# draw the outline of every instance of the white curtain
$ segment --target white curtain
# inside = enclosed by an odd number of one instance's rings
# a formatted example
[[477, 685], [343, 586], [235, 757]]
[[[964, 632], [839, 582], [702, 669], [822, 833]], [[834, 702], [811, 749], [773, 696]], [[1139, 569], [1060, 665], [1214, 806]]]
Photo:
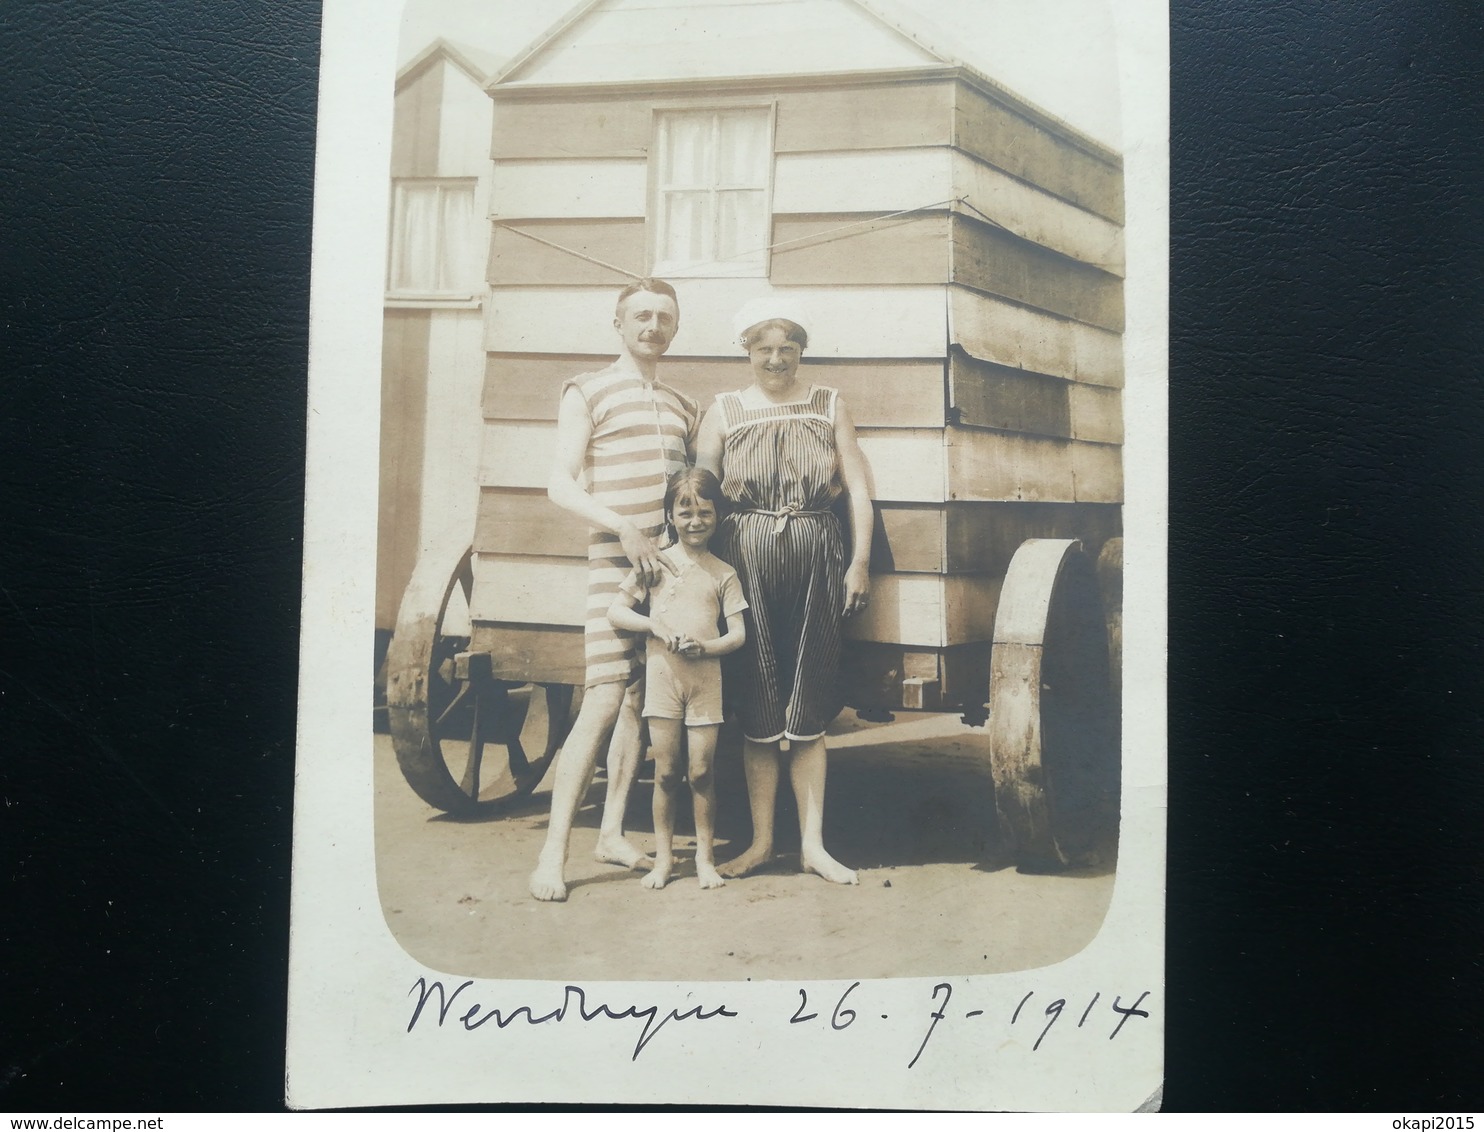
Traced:
[[719, 274], [760, 274], [765, 264], [768, 229], [766, 194], [770, 170], [770, 112], [765, 109], [749, 109], [675, 112], [660, 115], [658, 146], [659, 155], [656, 259], [656, 271], [711, 270]]
[[474, 294], [482, 271], [475, 225], [473, 182], [400, 182], [396, 185], [388, 285], [391, 292], [418, 295], [459, 294]]

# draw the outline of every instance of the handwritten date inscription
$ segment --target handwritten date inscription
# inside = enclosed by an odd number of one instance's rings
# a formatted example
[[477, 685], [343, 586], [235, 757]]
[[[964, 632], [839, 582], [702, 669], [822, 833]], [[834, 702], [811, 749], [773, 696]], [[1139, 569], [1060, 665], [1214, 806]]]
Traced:
[[[531, 1026], [574, 1021], [585, 1023], [632, 1020], [641, 1024], [630, 1058], [634, 1061], [669, 1023], [706, 1023], [739, 1018], [739, 1013], [723, 1004], [710, 1007], [700, 1004], [683, 1009], [634, 1004], [618, 1007], [602, 1002], [589, 1006], [587, 991], [576, 985], [565, 985], [559, 1006], [540, 1012], [527, 1004], [510, 1008], [489, 1007], [464, 995], [474, 980], [466, 980], [449, 993], [441, 981], [418, 977], [408, 994], [415, 1002], [406, 1028], [410, 1034], [426, 1016], [438, 1028], [450, 1023], [471, 1032], [492, 1024], [501, 1031], [519, 1021]], [[1033, 1025], [1044, 1020], [1031, 1048], [1038, 1052], [1069, 1005], [1067, 997], [1056, 997], [1040, 1008], [1034, 990], [1023, 995], [1004, 1019], [1000, 1011], [949, 1009], [955, 991], [951, 982], [935, 984], [925, 1019], [918, 1015], [913, 1025], [926, 1025], [907, 1068], [916, 1068], [941, 1022], [951, 1019], [954, 1024], [982, 1018], [992, 1021], [999, 1017], [1011, 1027], [1021, 1024], [1023, 1014]], [[862, 984], [857, 980], [835, 1000], [824, 1019], [818, 1010], [811, 1010], [808, 990], [798, 988], [799, 1003], [786, 1021], [789, 1026], [816, 1022], [829, 1028], [823, 1032], [847, 1030], [867, 1008], [853, 995]], [[1116, 994], [1096, 1016], [1112, 1026], [1106, 1040], [1115, 1040], [1131, 1018], [1149, 1019], [1151, 1011], [1141, 1008], [1151, 992], [1146, 990], [1127, 1004]], [[1094, 1009], [1104, 997], [1097, 991], [1084, 1004], [1079, 1000], [1073, 1008], [1082, 1007], [1075, 1028], [1081, 1031], [1094, 1017]], [[890, 1020], [887, 1014], [878, 1015], [883, 1022]]]

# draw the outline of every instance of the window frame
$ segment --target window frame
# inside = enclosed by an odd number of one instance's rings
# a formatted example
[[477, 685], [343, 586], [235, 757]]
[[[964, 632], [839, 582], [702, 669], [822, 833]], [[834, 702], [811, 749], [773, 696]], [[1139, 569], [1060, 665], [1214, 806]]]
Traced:
[[[393, 177], [391, 181], [391, 198], [389, 202], [386, 268], [384, 283], [385, 305], [390, 307], [476, 309], [482, 305], [488, 285], [481, 270], [467, 287], [444, 290], [422, 290], [393, 287], [393, 256], [398, 236], [399, 206], [404, 198], [401, 191], [404, 186], [433, 186], [441, 190], [456, 187], [469, 193], [471, 201], [472, 230], [469, 234], [471, 240], [487, 248], [487, 237], [481, 239], [480, 220], [488, 220], [481, 211], [481, 178], [474, 175], [450, 176], [413, 175]], [[441, 247], [443, 235], [441, 230], [436, 234]], [[442, 207], [438, 211], [441, 225]]]
[[768, 278], [771, 274], [771, 248], [763, 249], [760, 267], [747, 266], [743, 269], [725, 266], [723, 261], [714, 260], [683, 267], [672, 266], [661, 263], [663, 213], [661, 206], [663, 188], [660, 182], [661, 149], [659, 143], [662, 117], [668, 114], [740, 111], [765, 111], [767, 115], [766, 136], [767, 167], [763, 183], [764, 244], [772, 244], [774, 188], [777, 161], [776, 140], [777, 99], [746, 98], [697, 101], [678, 100], [657, 102], [652, 105], [648, 168], [647, 209], [647, 249], [648, 273], [677, 278]]

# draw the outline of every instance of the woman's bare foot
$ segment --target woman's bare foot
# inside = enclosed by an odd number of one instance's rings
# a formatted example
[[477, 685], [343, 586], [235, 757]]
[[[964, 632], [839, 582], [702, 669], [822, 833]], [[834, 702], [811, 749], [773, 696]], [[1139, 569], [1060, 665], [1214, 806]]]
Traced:
[[594, 852], [595, 859], [600, 862], [618, 865], [631, 870], [651, 862], [648, 856], [636, 848], [620, 835], [615, 837], [600, 837]]
[[772, 846], [759, 846], [754, 844], [738, 857], [719, 865], [719, 876], [730, 878], [742, 877], [765, 864], [772, 858]]
[[713, 865], [697, 861], [696, 868], [699, 885], [702, 889], [718, 888], [725, 885], [725, 880]]
[[560, 860], [549, 861], [543, 856], [530, 876], [528, 883], [529, 891], [534, 898], [540, 901], [561, 902], [567, 900], [568, 892], [563, 878], [564, 862]]
[[656, 890], [663, 889], [667, 884], [674, 862], [670, 860], [658, 860], [654, 866], [641, 880], [641, 884], [645, 889]]
[[858, 884], [858, 878], [856, 873], [842, 865], [822, 849], [801, 854], [801, 864], [803, 871], [816, 874], [833, 883], [849, 885]]

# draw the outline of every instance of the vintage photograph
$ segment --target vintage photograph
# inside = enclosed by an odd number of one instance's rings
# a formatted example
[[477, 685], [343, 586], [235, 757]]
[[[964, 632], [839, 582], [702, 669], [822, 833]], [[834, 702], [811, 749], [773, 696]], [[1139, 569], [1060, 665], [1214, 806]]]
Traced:
[[[1120, 884], [1159, 896], [1163, 854], [1125, 853], [1124, 561], [1131, 398], [1160, 399], [1164, 373], [1148, 366], [1131, 390], [1125, 294], [1130, 273], [1119, 20], [1103, 0], [963, 5], [924, 0], [536, 0], [523, 4], [407, 0], [382, 89], [384, 225], [380, 238], [379, 422], [375, 433], [374, 680], [363, 685], [361, 756], [369, 767], [368, 825], [376, 919], [420, 976], [419, 1011], [463, 982], [738, 983], [994, 976], [1055, 968], [1099, 939]], [[1139, 783], [1159, 783], [1162, 751], [1143, 750]], [[1162, 307], [1143, 330], [1162, 343]]]

